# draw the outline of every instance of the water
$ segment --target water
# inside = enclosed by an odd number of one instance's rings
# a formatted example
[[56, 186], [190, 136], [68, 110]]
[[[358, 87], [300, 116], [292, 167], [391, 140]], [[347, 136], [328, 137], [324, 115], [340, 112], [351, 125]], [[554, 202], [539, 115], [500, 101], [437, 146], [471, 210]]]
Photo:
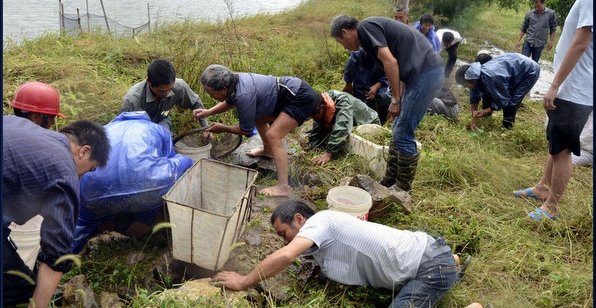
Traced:
[[[293, 8], [300, 4], [304, 0], [128, 0], [124, 1], [116, 0], [103, 0], [104, 5], [107, 16], [129, 27], [136, 27], [147, 22], [147, 5], [149, 5], [152, 24], [188, 19], [216, 21], [227, 19], [231, 11], [234, 16], [243, 16], [261, 13], [276, 13]], [[8, 39], [18, 42], [25, 38], [34, 38], [46, 32], [59, 32], [59, 4], [57, 0], [3, 0], [3, 43]], [[87, 14], [87, 5], [85, 0], [62, 0], [65, 13], [75, 13], [78, 7], [80, 14]], [[101, 4], [99, 0], [88, 0], [89, 14], [103, 15]], [[226, 3], [230, 4], [229, 8]]]

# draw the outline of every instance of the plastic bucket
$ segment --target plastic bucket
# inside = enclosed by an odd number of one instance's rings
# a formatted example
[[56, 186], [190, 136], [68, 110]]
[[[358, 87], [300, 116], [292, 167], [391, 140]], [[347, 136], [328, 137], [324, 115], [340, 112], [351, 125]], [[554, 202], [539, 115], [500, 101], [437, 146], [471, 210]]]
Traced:
[[368, 220], [368, 214], [372, 204], [372, 197], [368, 192], [360, 188], [351, 186], [338, 186], [329, 190], [326, 200], [330, 210], [344, 212], [363, 220]]
[[193, 161], [197, 162], [202, 158], [211, 158], [210, 152], [212, 147], [211, 143], [206, 144], [208, 145], [197, 147], [189, 146], [182, 141], [178, 141], [175, 145], [175, 151], [180, 154], [190, 157]]
[[22, 225], [18, 225], [13, 223], [8, 227], [11, 231], [10, 236], [18, 248], [17, 252], [25, 264], [26, 264], [32, 271], [36, 262], [38, 254], [40, 250], [40, 230], [43, 219], [43, 216], [37, 215]]

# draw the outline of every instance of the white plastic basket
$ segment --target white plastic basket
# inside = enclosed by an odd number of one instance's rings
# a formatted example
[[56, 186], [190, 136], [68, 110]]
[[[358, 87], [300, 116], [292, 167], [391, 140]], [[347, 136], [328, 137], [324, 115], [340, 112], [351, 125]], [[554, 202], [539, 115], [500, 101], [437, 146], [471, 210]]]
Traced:
[[243, 233], [245, 224], [250, 218], [255, 190], [254, 183], [258, 175], [256, 170], [241, 167], [209, 159], [201, 159], [185, 172], [164, 197], [167, 204], [170, 221], [174, 226], [172, 230], [172, 249], [174, 258], [197, 265], [210, 270], [219, 270], [228, 259], [234, 245]]

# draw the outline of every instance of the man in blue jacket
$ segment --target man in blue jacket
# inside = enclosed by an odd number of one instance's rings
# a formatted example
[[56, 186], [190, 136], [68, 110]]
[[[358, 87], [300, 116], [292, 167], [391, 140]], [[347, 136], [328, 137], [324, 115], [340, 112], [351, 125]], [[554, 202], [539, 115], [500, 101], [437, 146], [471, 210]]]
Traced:
[[540, 66], [529, 58], [520, 54], [514, 53], [506, 53], [501, 56], [496, 57], [484, 64], [475, 62], [470, 65], [462, 65], [455, 74], [456, 82], [471, 90], [470, 91], [470, 98], [479, 97], [483, 95], [489, 95], [492, 99], [491, 105], [484, 109], [478, 110], [472, 106], [472, 111], [473, 123], [476, 119], [490, 115], [494, 111], [503, 109], [503, 127], [509, 129], [513, 126], [519, 106], [525, 96], [531, 89], [538, 80], [540, 73]]

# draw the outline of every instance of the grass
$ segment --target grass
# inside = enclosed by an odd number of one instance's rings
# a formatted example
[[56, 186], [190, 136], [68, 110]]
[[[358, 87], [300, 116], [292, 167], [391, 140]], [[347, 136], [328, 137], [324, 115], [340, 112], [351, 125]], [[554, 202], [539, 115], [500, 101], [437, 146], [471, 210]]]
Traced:
[[[455, 88], [461, 103], [461, 114], [455, 122], [439, 116], [426, 116], [417, 132], [417, 139], [424, 145], [413, 192], [413, 211], [409, 216], [397, 211], [388, 215], [380, 222], [403, 229], [423, 230], [432, 234], [445, 236], [455, 251], [473, 255], [474, 259], [463, 282], [451, 290], [438, 307], [461, 307], [471, 302], [492, 303], [497, 307], [592, 307], [592, 248], [593, 189], [591, 168], [576, 167], [561, 206], [561, 219], [555, 222], [531, 223], [525, 215], [538, 203], [515, 198], [511, 191], [533, 185], [541, 175], [547, 145], [544, 135], [544, 112], [539, 102], [525, 101], [513, 130], [502, 130], [500, 111], [481, 121], [479, 130], [473, 132], [466, 129], [470, 120], [465, 90]], [[348, 54], [327, 35], [329, 22], [333, 16], [346, 13], [362, 18], [369, 15], [391, 16], [392, 1], [311, 0], [288, 13], [242, 18], [218, 24], [183, 22], [161, 27], [155, 32], [132, 39], [113, 38], [96, 33], [76, 37], [49, 35], [4, 49], [3, 58], [3, 110], [9, 114], [8, 102], [19, 84], [32, 79], [54, 84], [61, 92], [63, 111], [67, 116], [60, 125], [79, 119], [90, 119], [105, 124], [118, 113], [122, 97], [130, 86], [144, 78], [147, 64], [156, 57], [166, 57], [174, 62], [179, 76], [187, 81], [209, 107], [215, 103], [202, 91], [198, 81], [199, 74], [209, 64], [220, 63], [239, 71], [249, 71], [277, 75], [294, 75], [305, 79], [319, 91], [343, 88], [341, 72]], [[159, 300], [160, 290], [171, 283], [149, 284], [144, 270], [165, 250], [164, 243], [153, 237], [147, 242], [142, 240], [108, 243], [91, 255], [83, 255], [81, 267], [66, 274], [64, 280], [83, 272], [94, 291], [122, 292], [131, 294], [127, 304], [132, 307], [161, 306], [224, 306], [219, 299], [206, 299], [204, 303], [190, 303], [170, 298]], [[460, 31], [469, 43], [460, 47], [460, 58], [470, 61], [479, 49], [494, 45], [505, 50], [513, 50], [524, 11], [502, 10], [495, 7], [471, 7], [464, 17], [454, 20], [449, 27]], [[307, 285], [289, 286], [291, 295], [287, 302], [276, 302], [266, 297], [263, 306], [295, 307], [300, 306], [322, 307], [371, 306], [390, 301], [392, 294], [370, 288], [341, 286], [333, 283], [317, 284], [312, 282]], [[343, 156], [320, 168], [309, 163], [316, 151], [303, 152], [298, 144], [298, 152], [290, 171], [296, 182], [307, 184], [300, 196], [325, 209], [326, 191], [344, 177], [368, 172], [365, 162], [351, 155]], [[175, 110], [173, 116], [175, 134], [195, 126], [188, 112]], [[134, 251], [143, 251], [144, 258], [133, 265], [123, 257]], [[235, 123], [233, 112], [209, 120]], [[261, 178], [260, 183], [271, 183], [273, 176]], [[544, 54], [543, 59], [553, 59], [551, 51]], [[291, 138], [300, 139], [296, 131]]]

